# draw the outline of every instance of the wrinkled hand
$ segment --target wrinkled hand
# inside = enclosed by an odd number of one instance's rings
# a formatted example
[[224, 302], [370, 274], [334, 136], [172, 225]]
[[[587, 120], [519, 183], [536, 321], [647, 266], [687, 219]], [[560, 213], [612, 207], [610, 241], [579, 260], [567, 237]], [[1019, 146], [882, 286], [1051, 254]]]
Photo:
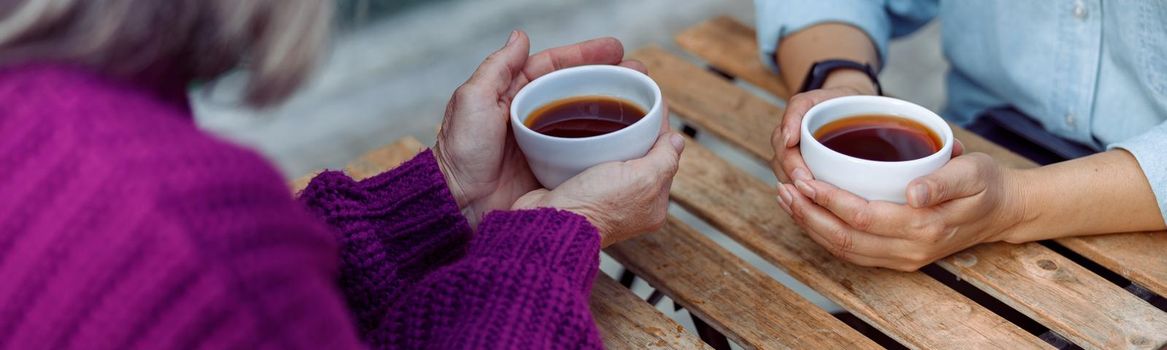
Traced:
[[600, 232], [603, 247], [643, 233], [657, 230], [664, 226], [667, 214], [669, 189], [678, 168], [679, 157], [684, 147], [683, 137], [673, 132], [663, 132], [648, 154], [642, 158], [621, 162], [604, 163], [588, 169], [563, 183], [554, 190], [540, 189], [527, 194], [517, 200], [513, 209], [525, 209], [541, 207], [552, 207], [574, 212], [587, 218]]
[[913, 271], [939, 259], [979, 243], [1003, 240], [1005, 232], [1022, 222], [1026, 212], [1020, 202], [1022, 188], [1016, 170], [1003, 168], [990, 157], [980, 152], [956, 157], [932, 174], [913, 180], [906, 190], [908, 206], [881, 201], [868, 201], [824, 182], [813, 180], [795, 180], [793, 184], [779, 184], [780, 204], [811, 237], [837, 257], [860, 265], [884, 267], [905, 271]]
[[510, 103], [517, 92], [530, 81], [553, 71], [574, 66], [594, 64], [617, 64], [645, 72], [643, 65], [634, 61], [622, 61], [624, 52], [622, 44], [614, 38], [602, 38], [547, 50], [528, 57], [530, 43], [526, 33], [514, 31], [505, 46], [485, 59], [469, 80], [456, 90], [449, 102], [435, 148], [435, 156], [452, 193], [472, 227], [476, 227], [483, 214], [491, 210], [508, 209], [520, 196], [541, 187], [530, 171], [524, 156], [517, 146], [509, 130], [509, 115]]

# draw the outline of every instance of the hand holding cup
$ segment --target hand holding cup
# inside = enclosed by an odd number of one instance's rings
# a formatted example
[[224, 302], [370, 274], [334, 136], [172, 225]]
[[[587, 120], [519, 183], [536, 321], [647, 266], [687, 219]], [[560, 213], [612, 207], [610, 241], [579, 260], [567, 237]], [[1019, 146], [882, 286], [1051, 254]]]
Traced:
[[[793, 167], [792, 183], [778, 184], [780, 205], [807, 232], [808, 236], [839, 258], [864, 266], [875, 266], [911, 271], [975, 244], [1002, 240], [1001, 233], [1022, 220], [1013, 195], [1020, 191], [1011, 170], [1003, 168], [983, 153], [963, 154], [963, 147], [952, 136], [951, 130], [943, 120], [919, 106], [893, 99], [864, 96], [827, 99], [814, 103], [800, 120], [798, 161], [804, 160], [808, 172], [800, 167]], [[843, 129], [831, 124], [847, 124], [847, 119], [872, 113], [909, 120], [905, 125], [851, 123], [852, 131], [872, 132], [903, 127], [897, 132], [855, 138], [850, 140], [877, 141], [849, 149], [836, 143], [847, 139], [830, 140], [826, 137]], [[933, 150], [900, 159], [912, 145], [927, 145], [929, 137], [936, 137]], [[913, 133], [914, 125], [924, 127], [923, 133]], [[882, 156], [894, 156], [890, 161]]]

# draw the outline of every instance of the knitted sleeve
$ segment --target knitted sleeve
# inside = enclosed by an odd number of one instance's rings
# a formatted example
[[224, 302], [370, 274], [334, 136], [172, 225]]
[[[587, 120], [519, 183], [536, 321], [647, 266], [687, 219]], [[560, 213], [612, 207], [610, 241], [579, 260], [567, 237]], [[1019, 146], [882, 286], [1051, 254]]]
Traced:
[[391, 348], [602, 348], [602, 343], [587, 303], [592, 281], [598, 269], [599, 237], [594, 227], [578, 214], [552, 209], [539, 209], [524, 211], [491, 213], [486, 216], [464, 259], [435, 271], [414, 285], [395, 302], [385, 317], [384, 327], [373, 334], [373, 343]]
[[425, 152], [395, 169], [372, 178], [357, 182], [338, 172], [321, 173], [301, 194], [299, 199], [337, 231], [341, 254], [341, 284], [346, 300], [357, 317], [360, 335], [371, 345], [378, 348], [496, 348], [601, 347], [599, 337], [586, 302], [598, 266], [599, 235], [583, 216], [551, 209], [489, 213], [474, 234], [460, 213], [430, 150]]
[[449, 191], [431, 151], [426, 151], [392, 170], [358, 182], [340, 172], [328, 171], [316, 176], [299, 195], [299, 200], [333, 229], [339, 244], [341, 261], [340, 284], [346, 301], [356, 317], [359, 332], [363, 335], [378, 327], [390, 304], [407, 286], [412, 285], [432, 271], [461, 257], [465, 253], [472, 231]]

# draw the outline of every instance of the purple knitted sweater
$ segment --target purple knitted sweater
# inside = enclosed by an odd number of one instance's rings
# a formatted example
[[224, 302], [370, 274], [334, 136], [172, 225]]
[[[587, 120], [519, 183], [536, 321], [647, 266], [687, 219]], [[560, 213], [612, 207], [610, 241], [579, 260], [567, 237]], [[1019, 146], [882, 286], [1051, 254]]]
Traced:
[[22, 349], [231, 348], [599, 348], [600, 341], [586, 302], [598, 266], [599, 234], [580, 216], [550, 209], [490, 213], [474, 233], [460, 214], [431, 153], [427, 151], [396, 169], [358, 183], [339, 172], [323, 172], [294, 200], [280, 176], [260, 156], [197, 130], [185, 101], [62, 66], [39, 65], [0, 70], [0, 348]]

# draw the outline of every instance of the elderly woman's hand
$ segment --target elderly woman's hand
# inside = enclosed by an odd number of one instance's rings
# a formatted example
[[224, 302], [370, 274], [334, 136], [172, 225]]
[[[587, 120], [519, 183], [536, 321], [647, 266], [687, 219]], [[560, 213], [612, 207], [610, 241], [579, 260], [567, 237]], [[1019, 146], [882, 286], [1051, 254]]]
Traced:
[[956, 157], [932, 174], [916, 179], [910, 183], [907, 192], [908, 206], [881, 201], [869, 201], [821, 181], [798, 179], [792, 184], [779, 184], [780, 204], [814, 240], [839, 258], [864, 266], [877, 266], [906, 271], [912, 271], [939, 259], [979, 243], [1006, 240], [1006, 232], [1025, 221], [1026, 213], [1021, 196], [1024, 189], [1018, 177], [1019, 171], [1001, 167], [990, 157], [979, 152]]
[[672, 180], [678, 169], [679, 158], [684, 146], [683, 137], [676, 133], [668, 132], [666, 127], [646, 156], [629, 161], [604, 163], [588, 169], [563, 183], [554, 190], [539, 189], [524, 195], [515, 202], [514, 209], [524, 209], [540, 207], [552, 207], [571, 211], [586, 217], [598, 230], [604, 247], [639, 234], [660, 229], [666, 221], [668, 202], [668, 194]]
[[518, 197], [541, 187], [535, 179], [509, 131], [509, 114], [510, 102], [518, 91], [530, 81], [558, 69], [589, 64], [618, 64], [644, 72], [644, 66], [634, 61], [622, 61], [624, 52], [621, 42], [613, 38], [596, 39], [572, 45], [550, 49], [528, 57], [530, 44], [525, 32], [515, 31], [504, 47], [486, 58], [469, 80], [457, 89], [449, 101], [435, 150], [435, 155], [453, 195], [473, 227], [476, 226], [482, 215], [490, 210], [509, 209]]

